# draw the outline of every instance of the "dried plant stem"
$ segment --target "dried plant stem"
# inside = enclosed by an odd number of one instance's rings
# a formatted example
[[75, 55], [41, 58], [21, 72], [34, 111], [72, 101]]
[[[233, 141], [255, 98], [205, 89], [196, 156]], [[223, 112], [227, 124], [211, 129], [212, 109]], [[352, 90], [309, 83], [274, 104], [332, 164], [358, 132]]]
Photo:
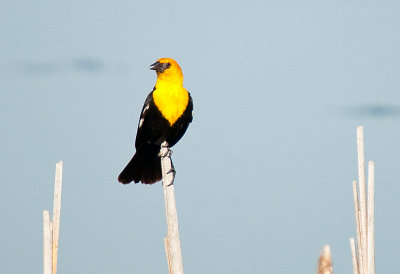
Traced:
[[353, 270], [353, 274], [358, 274], [358, 266], [356, 253], [355, 242], [354, 238], [350, 238], [350, 243], [352, 258]]
[[51, 224], [49, 211], [45, 210], [43, 212], [43, 273], [46, 274], [51, 274], [52, 272], [52, 224]]
[[168, 267], [169, 271], [169, 274], [171, 274], [171, 261], [170, 248], [168, 240], [168, 238], [164, 238], [164, 242], [166, 254]]
[[[354, 203], [355, 215], [356, 229], [357, 243], [358, 257], [355, 258], [357, 258], [357, 262], [358, 270], [360, 270], [361, 267], [362, 269], [362, 254], [361, 241], [360, 222], [360, 214], [358, 197], [357, 186], [355, 179], [353, 182], [353, 195]], [[358, 271], [359, 272], [361, 273], [361, 271]]]
[[366, 274], [366, 270], [368, 267], [368, 255], [367, 257], [368, 252], [367, 247], [368, 249], [368, 242], [367, 237], [368, 233], [367, 211], [366, 188], [365, 171], [364, 148], [363, 126], [357, 126], [357, 140], [358, 162], [359, 188], [360, 192], [359, 202], [360, 212], [360, 223], [361, 245], [362, 270], [361, 274]]
[[354, 242], [354, 238], [350, 238], [353, 266], [353, 274], [375, 274], [374, 231], [375, 233], [374, 224], [374, 162], [370, 161], [368, 164], [368, 184], [366, 184], [365, 171], [364, 144], [363, 127], [358, 125], [357, 130], [357, 142], [358, 164], [358, 174], [359, 176], [358, 189], [356, 181], [353, 181], [353, 193], [356, 224], [357, 242], [357, 250]]
[[52, 262], [53, 260], [52, 269], [52, 274], [56, 274], [57, 272], [58, 247], [59, 241], [60, 214], [61, 204], [62, 179], [62, 174], [63, 162], [61, 161], [56, 164], [55, 186], [54, 193], [53, 214], [52, 225], [53, 223], [52, 251], [53, 257]]
[[50, 220], [50, 214], [48, 210], [43, 211], [43, 230], [44, 234], [43, 251], [44, 262], [43, 273], [46, 274], [56, 274], [57, 270], [58, 248], [59, 238], [60, 216], [61, 202], [62, 180], [62, 172], [63, 162], [61, 161], [56, 164], [55, 184], [54, 191], [53, 216], [52, 220]]
[[375, 274], [375, 261], [374, 256], [375, 258], [374, 245], [374, 235], [375, 231], [374, 226], [374, 191], [375, 193], [374, 186], [374, 162], [370, 160], [368, 167], [368, 274]]
[[323, 248], [323, 252], [322, 250], [319, 260], [318, 267], [318, 274], [331, 274], [333, 273], [332, 260], [331, 256], [330, 247], [329, 245], [325, 245]]
[[167, 252], [167, 259], [169, 267], [170, 273], [175, 274], [183, 274], [183, 266], [180, 241], [178, 222], [176, 207], [175, 195], [173, 182], [175, 174], [173, 170], [172, 162], [170, 157], [171, 153], [166, 142], [161, 145], [161, 150], [160, 150], [162, 170], [164, 194], [165, 202], [167, 225], [168, 230], [167, 235], [165, 241], [164, 239]]

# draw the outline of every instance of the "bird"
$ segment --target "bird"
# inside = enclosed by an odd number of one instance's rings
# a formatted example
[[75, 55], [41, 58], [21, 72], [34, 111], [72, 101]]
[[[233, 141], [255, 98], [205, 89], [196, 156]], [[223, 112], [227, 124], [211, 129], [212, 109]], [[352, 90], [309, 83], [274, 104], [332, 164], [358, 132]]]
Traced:
[[123, 184], [128, 184], [133, 181], [136, 183], [150, 184], [154, 184], [162, 179], [161, 158], [160, 152], [161, 144], [166, 140], [168, 147], [168, 151], [172, 147], [182, 138], [193, 119], [193, 101], [191, 95], [183, 86], [183, 74], [180, 66], [173, 58], [160, 58], [154, 63], [150, 65], [150, 69], [155, 71], [157, 75], [157, 79], [154, 87], [147, 97], [144, 103], [139, 120], [135, 142], [136, 151], [134, 155], [127, 165], [119, 175], [118, 181]]

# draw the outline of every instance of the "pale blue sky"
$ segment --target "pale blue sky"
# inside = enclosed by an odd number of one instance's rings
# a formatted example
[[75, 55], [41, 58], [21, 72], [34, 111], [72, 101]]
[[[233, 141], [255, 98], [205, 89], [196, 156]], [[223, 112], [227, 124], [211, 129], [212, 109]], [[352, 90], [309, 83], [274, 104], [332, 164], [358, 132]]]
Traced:
[[155, 83], [156, 74], [147, 67], [160, 57], [172, 57], [180, 63], [185, 77], [185, 86], [194, 98], [195, 117], [185, 136], [174, 148], [173, 158], [177, 173], [175, 185], [185, 273], [315, 273], [319, 252], [324, 244], [331, 244], [335, 273], [352, 273], [349, 238], [355, 236], [351, 181], [357, 178], [356, 125], [365, 125], [366, 160], [374, 160], [376, 171], [376, 263], [378, 273], [392, 273], [399, 268], [400, 152], [400, 4], [395, 1], [247, 1], [238, 2], [217, 1], [67, 1], [3, 1], [0, 5], [0, 180], [0, 273], [42, 273], [42, 210], [51, 208], [55, 165], [58, 160], [64, 160], [64, 176], [58, 273], [167, 273], [163, 241], [166, 231], [162, 185], [120, 185], [116, 178], [134, 152], [134, 138], [142, 104]]

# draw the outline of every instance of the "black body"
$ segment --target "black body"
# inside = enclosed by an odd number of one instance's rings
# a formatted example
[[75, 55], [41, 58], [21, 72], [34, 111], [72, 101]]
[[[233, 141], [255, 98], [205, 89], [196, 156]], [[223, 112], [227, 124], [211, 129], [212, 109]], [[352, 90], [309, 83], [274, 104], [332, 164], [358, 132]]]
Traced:
[[161, 144], [166, 140], [169, 147], [173, 147], [183, 136], [192, 120], [193, 103], [190, 94], [188, 104], [184, 112], [172, 126], [163, 116], [154, 103], [153, 96], [153, 91], [148, 95], [143, 107], [140, 118], [135, 142], [136, 152], [132, 159], [121, 173], [117, 179], [122, 183], [127, 184], [133, 181], [137, 183], [140, 181], [145, 184], [152, 184], [162, 179], [161, 166], [161, 162], [159, 154]]

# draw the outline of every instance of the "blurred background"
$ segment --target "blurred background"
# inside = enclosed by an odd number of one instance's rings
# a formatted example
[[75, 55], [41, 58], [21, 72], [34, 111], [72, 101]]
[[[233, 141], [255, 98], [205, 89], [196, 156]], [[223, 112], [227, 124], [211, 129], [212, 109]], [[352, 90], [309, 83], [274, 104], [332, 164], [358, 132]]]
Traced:
[[335, 273], [352, 273], [349, 237], [356, 236], [354, 220], [352, 181], [357, 178], [356, 125], [364, 125], [366, 160], [375, 160], [376, 186], [376, 268], [378, 273], [393, 273], [399, 268], [400, 152], [400, 4], [396, 1], [207, 1], [45, 1], [5, 1], [0, 3], [0, 220], [0, 273], [42, 273], [42, 210], [52, 209], [55, 165], [58, 160], [64, 160], [64, 172], [58, 273], [168, 273], [163, 240], [166, 233], [165, 212], [161, 182], [154, 185], [120, 185], [117, 176], [133, 155], [136, 130], [143, 102], [155, 84], [156, 76], [148, 67], [160, 57], [173, 57], [181, 65], [185, 78], [185, 86], [192, 94], [195, 108], [194, 119], [185, 136], [174, 148], [173, 160], [177, 171], [175, 186], [185, 272], [193, 273], [316, 273], [318, 254], [325, 243], [331, 246]]

